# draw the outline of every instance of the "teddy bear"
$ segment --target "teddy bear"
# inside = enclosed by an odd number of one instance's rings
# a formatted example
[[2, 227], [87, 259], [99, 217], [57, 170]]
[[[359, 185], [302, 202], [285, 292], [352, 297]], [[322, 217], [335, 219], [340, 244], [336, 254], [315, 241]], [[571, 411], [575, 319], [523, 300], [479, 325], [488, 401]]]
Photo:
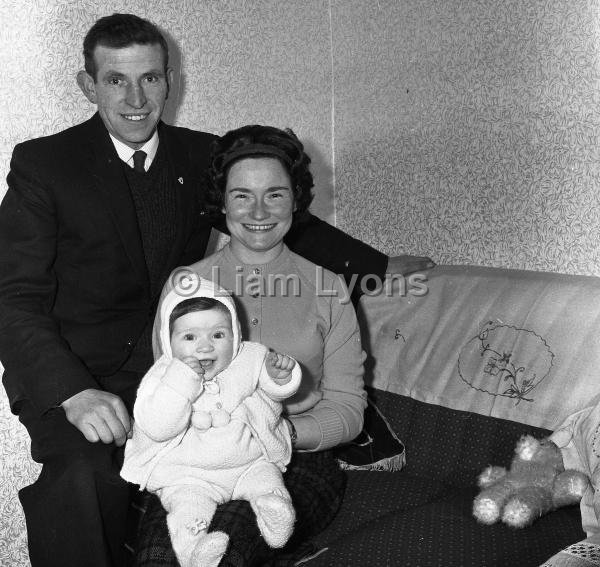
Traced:
[[530, 435], [523, 435], [517, 443], [514, 456], [509, 470], [498, 466], [489, 466], [478, 476], [478, 484], [481, 490], [474, 500], [473, 514], [478, 521], [484, 524], [492, 524], [500, 520], [509, 526], [516, 528], [526, 527], [539, 517], [557, 508], [578, 503], [581, 499], [590, 482], [586, 475], [576, 470], [565, 470], [560, 450], [549, 438], [537, 439]]

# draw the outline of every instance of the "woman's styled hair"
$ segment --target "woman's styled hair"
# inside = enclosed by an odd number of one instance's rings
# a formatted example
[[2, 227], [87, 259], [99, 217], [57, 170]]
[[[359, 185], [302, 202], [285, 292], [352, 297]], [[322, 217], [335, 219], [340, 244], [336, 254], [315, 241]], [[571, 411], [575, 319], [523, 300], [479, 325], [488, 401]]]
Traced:
[[173, 308], [169, 318], [169, 336], [172, 335], [175, 321], [181, 317], [189, 313], [215, 309], [220, 311], [228, 317], [231, 322], [231, 314], [225, 305], [221, 302], [213, 298], [207, 297], [198, 297], [196, 298], [190, 298], [182, 301]]
[[168, 67], [168, 48], [166, 40], [156, 25], [149, 21], [132, 14], [113, 13], [114, 14], [98, 19], [86, 34], [83, 44], [84, 64], [86, 72], [96, 81], [97, 77], [97, 70], [94, 55], [94, 51], [98, 45], [110, 48], [124, 48], [134, 44], [147, 45], [157, 44], [162, 48], [164, 59], [164, 69]]
[[212, 213], [220, 213], [225, 203], [225, 189], [229, 170], [233, 163], [241, 159], [251, 157], [272, 157], [278, 159], [290, 177], [295, 205], [294, 217], [304, 213], [308, 208], [313, 198], [312, 189], [314, 182], [309, 166], [311, 160], [304, 150], [303, 145], [291, 129], [284, 130], [269, 126], [255, 125], [247, 125], [228, 132], [213, 142], [210, 168], [208, 172], [208, 187], [206, 203], [207, 209]]

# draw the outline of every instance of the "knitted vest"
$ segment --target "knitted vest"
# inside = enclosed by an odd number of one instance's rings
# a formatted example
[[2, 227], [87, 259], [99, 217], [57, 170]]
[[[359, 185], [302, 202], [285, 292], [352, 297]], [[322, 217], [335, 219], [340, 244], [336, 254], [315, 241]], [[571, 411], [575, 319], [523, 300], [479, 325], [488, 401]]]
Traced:
[[[123, 166], [135, 207], [148, 273], [152, 298], [157, 296], [164, 283], [161, 278], [174, 242], [176, 231], [176, 189], [170, 175], [164, 144], [159, 144], [157, 153], [148, 171], [143, 173], [136, 171], [123, 162]], [[146, 326], [123, 369], [138, 372], [145, 372], [153, 362], [151, 343], [152, 319]]]

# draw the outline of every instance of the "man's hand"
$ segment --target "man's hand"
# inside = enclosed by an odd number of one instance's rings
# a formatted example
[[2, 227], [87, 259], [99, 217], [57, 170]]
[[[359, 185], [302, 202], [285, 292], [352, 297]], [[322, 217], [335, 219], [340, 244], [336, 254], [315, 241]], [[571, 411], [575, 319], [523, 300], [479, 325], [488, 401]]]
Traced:
[[388, 264], [387, 273], [391, 275], [403, 275], [405, 276], [416, 272], [425, 271], [432, 268], [436, 265], [430, 258], [421, 256], [403, 255], [393, 256], [388, 258]]
[[114, 442], [119, 447], [125, 443], [131, 430], [131, 421], [127, 410], [120, 397], [105, 391], [93, 389], [87, 389], [64, 401], [61, 405], [65, 412], [67, 420], [81, 432], [87, 440], [94, 443], [100, 441], [106, 444]]

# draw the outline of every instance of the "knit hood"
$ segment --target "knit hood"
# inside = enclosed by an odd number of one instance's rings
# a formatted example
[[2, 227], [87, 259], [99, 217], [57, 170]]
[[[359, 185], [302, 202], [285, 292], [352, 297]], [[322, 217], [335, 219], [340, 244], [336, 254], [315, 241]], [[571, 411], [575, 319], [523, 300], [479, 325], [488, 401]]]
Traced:
[[231, 319], [233, 335], [233, 359], [239, 353], [241, 328], [233, 300], [230, 294], [212, 281], [204, 278], [200, 278], [197, 274], [190, 272], [178, 279], [176, 286], [163, 298], [159, 313], [159, 347], [161, 353], [171, 359], [172, 355], [170, 340], [169, 320], [173, 310], [179, 303], [192, 298], [211, 298], [220, 302], [228, 309]]

